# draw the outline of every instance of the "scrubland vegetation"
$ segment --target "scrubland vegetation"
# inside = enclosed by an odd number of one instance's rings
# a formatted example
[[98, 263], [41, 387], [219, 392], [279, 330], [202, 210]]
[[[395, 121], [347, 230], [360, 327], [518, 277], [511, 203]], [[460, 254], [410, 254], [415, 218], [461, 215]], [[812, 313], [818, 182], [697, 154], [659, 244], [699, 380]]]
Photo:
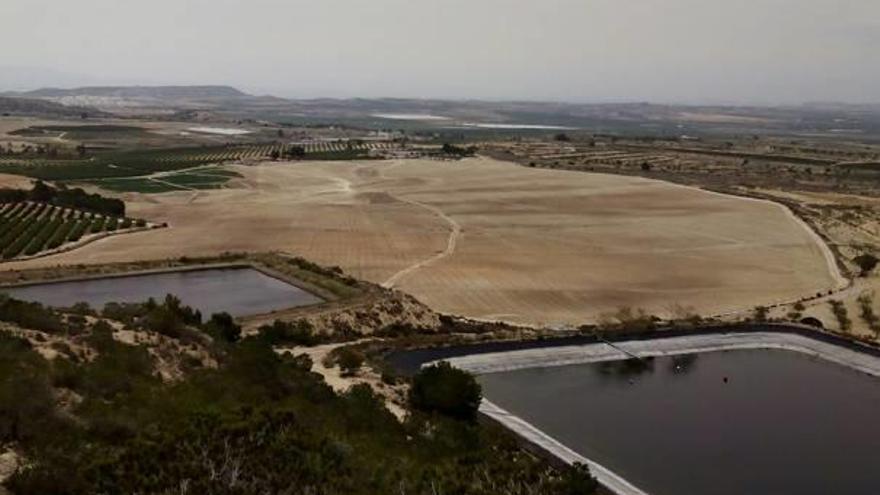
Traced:
[[[170, 493], [447, 494], [592, 494], [597, 485], [582, 465], [558, 471], [524, 451], [501, 428], [477, 423], [474, 414], [480, 388], [469, 374], [439, 367], [416, 377], [410, 416], [400, 423], [368, 385], [358, 385], [339, 396], [312, 371], [309, 358], [277, 355], [268, 339], [259, 336], [242, 339], [229, 315], [214, 315], [203, 324], [200, 315], [171, 298], [134, 305], [108, 305], [101, 313], [82, 305], [71, 315], [7, 298], [0, 299], [0, 321], [33, 328], [50, 337], [75, 337], [92, 350], [87, 358], [75, 353], [47, 360], [37, 354], [31, 342], [0, 331], [0, 445], [12, 446], [25, 461], [4, 485], [14, 494]], [[114, 329], [98, 317], [107, 317], [139, 332], [156, 332], [190, 344], [204, 346], [218, 365], [207, 367], [195, 361], [182, 379], [168, 382], [155, 375], [155, 355], [142, 346], [123, 343], [113, 337]]]
[[829, 303], [832, 312], [837, 321], [839, 327], [841, 331], [846, 332], [850, 331], [852, 327], [852, 321], [844, 304], [838, 300], [831, 300]]
[[874, 301], [874, 292], [864, 292], [857, 298], [857, 302], [860, 312], [860, 317], [866, 325], [875, 335], [880, 336], [880, 318], [875, 312], [873, 307]]

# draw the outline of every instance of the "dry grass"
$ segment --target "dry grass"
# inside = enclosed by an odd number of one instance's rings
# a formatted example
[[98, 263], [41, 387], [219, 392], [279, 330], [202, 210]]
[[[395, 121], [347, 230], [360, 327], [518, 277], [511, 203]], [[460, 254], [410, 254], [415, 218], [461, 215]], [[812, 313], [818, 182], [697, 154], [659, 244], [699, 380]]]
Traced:
[[[96, 263], [217, 254], [226, 251], [288, 251], [327, 265], [341, 265], [349, 274], [382, 284], [389, 280], [437, 310], [482, 319], [499, 319], [528, 324], [577, 324], [598, 319], [600, 315], [623, 306], [640, 307], [663, 315], [674, 303], [708, 315], [797, 298], [831, 288], [837, 283], [815, 239], [783, 209], [773, 204], [717, 195], [665, 183], [638, 178], [526, 168], [485, 158], [456, 162], [420, 161], [270, 164], [234, 169], [244, 175], [233, 189], [194, 193], [184, 192], [150, 196], [128, 195], [130, 214], [156, 222], [168, 222], [172, 228], [105, 239], [71, 253], [0, 267], [4, 269], [79, 263]], [[459, 229], [451, 250], [450, 235]]]
[[28, 178], [16, 175], [0, 174], [0, 189], [6, 188], [17, 189], [29, 189], [32, 185], [32, 180]]
[[[880, 198], [830, 192], [782, 191], [765, 189], [757, 192], [765, 195], [797, 203], [801, 213], [813, 223], [838, 251], [848, 270], [858, 276], [859, 269], [853, 261], [857, 256], [867, 253], [880, 254]], [[852, 286], [843, 291], [807, 303], [803, 315], [819, 318], [828, 329], [842, 331], [828, 304], [830, 300], [841, 301], [853, 323], [850, 332], [861, 337], [880, 338], [880, 333], [873, 331], [860, 315], [862, 311], [857, 298], [865, 294], [880, 294], [880, 277], [876, 271], [865, 277], [855, 276]], [[774, 311], [774, 316], [782, 317], [794, 309], [787, 306]], [[874, 311], [880, 314], [880, 298], [873, 297], [871, 303]]]

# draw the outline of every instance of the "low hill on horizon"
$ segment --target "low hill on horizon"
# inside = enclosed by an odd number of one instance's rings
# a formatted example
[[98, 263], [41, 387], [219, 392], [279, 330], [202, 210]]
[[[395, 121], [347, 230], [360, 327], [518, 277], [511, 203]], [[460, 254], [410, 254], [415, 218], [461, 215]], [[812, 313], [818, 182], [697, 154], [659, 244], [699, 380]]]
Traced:
[[[226, 120], [247, 120], [308, 125], [344, 125], [370, 129], [489, 130], [589, 130], [593, 132], [659, 135], [700, 135], [706, 133], [743, 133], [754, 134], [783, 132], [845, 134], [862, 137], [880, 135], [880, 106], [819, 103], [790, 106], [689, 105], [640, 102], [596, 103], [573, 103], [545, 101], [503, 101], [395, 98], [318, 98], [302, 99], [250, 94], [228, 85], [160, 86], [86, 86], [70, 88], [44, 88], [31, 91], [0, 93], [0, 95], [58, 104], [54, 107], [31, 103], [34, 113], [58, 115], [76, 115], [90, 108], [121, 117], [152, 117], [188, 119], [195, 111], [202, 118]], [[15, 113], [26, 113], [27, 104], [17, 101]]]
[[91, 107], [65, 105], [44, 99], [8, 96], [0, 96], [0, 115], [29, 116], [76, 117], [81, 117], [85, 114], [90, 117], [105, 116], [108, 114]]
[[81, 96], [131, 98], [178, 99], [203, 98], [233, 98], [250, 96], [245, 93], [231, 86], [215, 85], [204, 85], [200, 86], [90, 86], [74, 88], [41, 88], [36, 90], [17, 93], [21, 96], [39, 98], [57, 98]]

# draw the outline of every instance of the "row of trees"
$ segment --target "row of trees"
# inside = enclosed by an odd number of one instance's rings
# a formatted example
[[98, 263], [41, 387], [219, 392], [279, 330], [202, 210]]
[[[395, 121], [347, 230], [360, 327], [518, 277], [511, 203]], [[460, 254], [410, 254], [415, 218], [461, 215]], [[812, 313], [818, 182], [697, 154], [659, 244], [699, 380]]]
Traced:
[[67, 188], [63, 186], [59, 188], [52, 187], [41, 181], [36, 181], [33, 188], [28, 195], [28, 199], [34, 201], [45, 202], [64, 207], [84, 210], [109, 216], [125, 216], [125, 202], [119, 199], [104, 197], [98, 194], [90, 194], [79, 188]]
[[82, 211], [53, 206], [46, 203], [22, 202], [0, 207], [0, 253], [3, 259], [11, 259], [21, 255], [34, 255], [43, 251], [57, 248], [68, 242], [76, 242], [88, 233], [112, 232], [118, 229], [127, 229], [136, 224], [140, 227], [146, 226], [146, 222], [142, 220], [136, 221], [126, 218], [107, 217]]
[[270, 159], [277, 160], [281, 158], [290, 159], [301, 159], [306, 157], [306, 149], [300, 145], [290, 145], [292, 146], [287, 146], [280, 150], [278, 149], [273, 149], [270, 153]]
[[454, 145], [449, 143], [445, 143], [442, 147], [442, 153], [448, 155], [459, 157], [465, 157], [474, 156], [479, 149], [475, 146], [469, 146], [465, 147]]
[[79, 188], [68, 188], [64, 186], [56, 188], [38, 180], [34, 184], [33, 188], [29, 191], [20, 189], [0, 189], [0, 203], [8, 203], [30, 201], [52, 204], [61, 207], [83, 210], [109, 216], [125, 216], [125, 202], [119, 199], [104, 197], [98, 194], [90, 194]]
[[10, 143], [6, 143], [6, 147], [0, 146], [0, 156], [45, 156], [52, 159], [59, 158], [84, 158], [87, 154], [87, 149], [85, 145], [81, 144], [77, 145], [71, 153], [70, 148], [61, 148], [56, 146], [46, 145], [36, 145], [26, 144], [17, 149]]

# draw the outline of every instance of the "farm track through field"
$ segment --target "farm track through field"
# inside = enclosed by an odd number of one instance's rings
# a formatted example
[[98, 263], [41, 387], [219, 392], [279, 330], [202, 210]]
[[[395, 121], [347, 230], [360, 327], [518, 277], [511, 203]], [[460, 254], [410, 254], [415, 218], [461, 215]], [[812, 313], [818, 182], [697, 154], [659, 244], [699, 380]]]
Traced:
[[479, 158], [453, 162], [428, 160], [321, 162], [298, 161], [229, 166], [241, 176], [228, 188], [197, 193], [183, 190], [159, 195], [131, 194], [131, 213], [173, 227], [135, 236], [116, 236], [66, 254], [8, 265], [7, 270], [41, 266], [219, 254], [225, 251], [284, 251], [334, 267], [370, 282], [405, 291], [439, 312], [479, 319], [502, 319], [520, 324], [562, 326], [590, 323], [623, 307], [640, 308], [663, 317], [674, 303], [705, 316], [826, 292], [836, 284], [813, 237], [776, 206], [648, 180], [598, 174], [540, 170]]
[[448, 239], [446, 248], [441, 252], [431, 257], [413, 264], [397, 272], [382, 284], [383, 287], [390, 288], [403, 278], [427, 266], [437, 262], [454, 254], [462, 229], [460, 224], [440, 209], [431, 205], [413, 200], [411, 200], [392, 194], [388, 194], [392, 197], [404, 203], [413, 205], [427, 210], [440, 218], [450, 226], [450, 233]]
[[[443, 251], [428, 258], [417, 262], [397, 272], [380, 285], [386, 288], [391, 288], [401, 280], [411, 274], [425, 267], [435, 263], [454, 254], [462, 229], [461, 225], [454, 219], [449, 216], [438, 207], [414, 200], [404, 198], [388, 191], [384, 191], [391, 197], [403, 203], [412, 205], [426, 210], [430, 212], [441, 219], [449, 225], [450, 231], [446, 246]], [[379, 170], [378, 177], [384, 179], [384, 172], [399, 166], [401, 162], [395, 161], [389, 166]]]

